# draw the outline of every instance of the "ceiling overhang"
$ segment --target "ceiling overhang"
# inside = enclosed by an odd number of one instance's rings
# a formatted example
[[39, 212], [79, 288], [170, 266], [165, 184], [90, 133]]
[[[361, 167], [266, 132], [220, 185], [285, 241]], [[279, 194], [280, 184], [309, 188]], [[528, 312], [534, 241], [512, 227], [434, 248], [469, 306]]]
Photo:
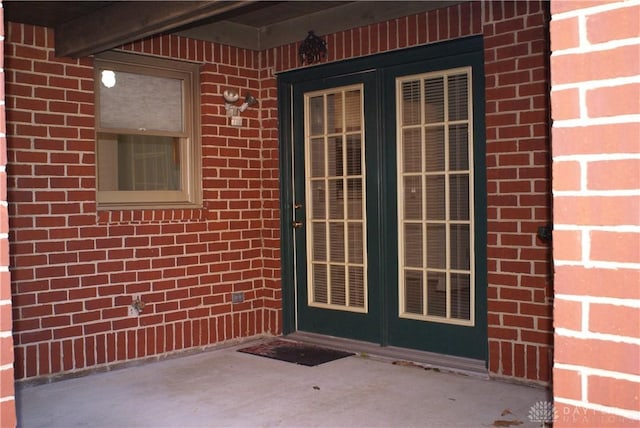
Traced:
[[383, 21], [452, 5], [462, 1], [249, 1], [245, 0], [189, 1], [77, 1], [27, 1], [5, 0], [5, 18], [10, 21], [50, 27], [54, 29], [56, 55], [60, 57], [84, 57], [121, 46], [128, 43], [160, 34], [175, 34], [255, 50], [262, 50], [303, 40], [311, 30], [320, 36]]

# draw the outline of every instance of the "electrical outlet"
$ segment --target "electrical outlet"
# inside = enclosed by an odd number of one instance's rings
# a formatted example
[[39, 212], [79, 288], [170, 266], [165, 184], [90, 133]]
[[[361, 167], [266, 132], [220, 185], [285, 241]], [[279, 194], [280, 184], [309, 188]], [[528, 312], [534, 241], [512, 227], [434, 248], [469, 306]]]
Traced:
[[233, 293], [232, 294], [232, 303], [240, 303], [244, 302], [244, 293], [242, 292], [235, 292]]
[[141, 306], [141, 298], [140, 294], [136, 294], [132, 295], [132, 302], [128, 307], [128, 316], [131, 317], [137, 317], [140, 315], [141, 309], [144, 305], [143, 303]]
[[128, 316], [131, 317], [137, 317], [139, 314], [137, 310], [131, 305], [129, 305], [128, 308]]

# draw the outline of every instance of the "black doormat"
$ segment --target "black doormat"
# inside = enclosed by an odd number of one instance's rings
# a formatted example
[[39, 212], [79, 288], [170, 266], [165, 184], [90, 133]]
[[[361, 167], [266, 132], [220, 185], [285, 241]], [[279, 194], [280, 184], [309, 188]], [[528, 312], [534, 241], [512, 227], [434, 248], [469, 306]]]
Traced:
[[354, 353], [341, 351], [302, 343], [277, 339], [268, 342], [244, 348], [237, 350], [241, 352], [256, 355], [279, 360], [290, 362], [306, 366], [314, 366], [349, 356], [354, 355]]

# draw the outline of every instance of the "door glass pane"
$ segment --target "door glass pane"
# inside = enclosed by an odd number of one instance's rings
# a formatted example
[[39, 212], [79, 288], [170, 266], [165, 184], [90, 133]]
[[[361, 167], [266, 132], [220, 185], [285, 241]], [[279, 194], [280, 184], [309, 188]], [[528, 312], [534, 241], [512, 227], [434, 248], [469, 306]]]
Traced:
[[469, 224], [454, 224], [450, 226], [450, 246], [451, 252], [450, 256], [452, 269], [461, 270], [470, 270], [470, 247]]
[[404, 126], [413, 125], [419, 125], [421, 120], [421, 112], [420, 81], [416, 80], [412, 81], [403, 82], [402, 87], [402, 123]]
[[470, 311], [471, 305], [470, 306], [471, 298], [470, 275], [466, 274], [451, 274], [451, 317], [459, 319], [468, 320], [470, 319], [471, 309]]
[[341, 92], [337, 94], [329, 94], [326, 96], [327, 102], [327, 132], [330, 134], [337, 133], [341, 133], [343, 130], [343, 123], [345, 119], [344, 115], [343, 106], [343, 97]]
[[362, 223], [359, 222], [355, 223], [348, 223], [348, 233], [349, 261], [350, 263], [359, 264], [363, 264], [363, 254], [364, 252], [362, 246], [364, 241]]
[[329, 227], [330, 233], [329, 239], [330, 249], [330, 260], [334, 262], [343, 262], [345, 259], [345, 250], [344, 223], [330, 223]]
[[331, 304], [335, 305], [346, 306], [346, 288], [345, 265], [330, 265], [331, 279]]
[[[315, 134], [307, 139], [305, 158], [308, 174], [306, 186], [308, 195], [306, 219], [310, 225], [307, 229], [307, 270], [313, 270], [313, 278], [308, 284], [309, 304], [335, 310], [367, 312], [366, 241], [366, 210], [364, 150], [365, 141], [362, 124], [363, 110], [362, 86], [358, 85], [344, 88], [336, 88], [306, 96], [306, 125], [312, 128], [305, 135]], [[320, 112], [322, 117], [309, 117]]]
[[309, 199], [311, 203], [312, 218], [317, 219], [323, 219], [326, 217], [325, 192], [325, 180], [321, 181], [312, 181], [310, 186], [311, 188], [311, 193]]
[[410, 267], [423, 267], [423, 249], [422, 224], [410, 224], [405, 224], [405, 228], [404, 232], [406, 237], [404, 249], [405, 259], [405, 266]]
[[312, 227], [313, 229], [313, 261], [327, 261], [326, 246], [326, 229], [324, 223], [314, 223]]
[[325, 177], [325, 143], [323, 138], [315, 138], [311, 140], [311, 177]]
[[448, 106], [449, 116], [448, 120], [453, 121], [468, 119], [469, 102], [468, 101], [468, 77], [466, 73], [464, 74], [454, 75], [448, 76]]
[[398, 124], [398, 196], [399, 266], [400, 316], [423, 320], [472, 325], [473, 271], [473, 229], [472, 212], [473, 190], [471, 164], [473, 145], [469, 94], [471, 70], [467, 68], [398, 78], [396, 96], [397, 108], [401, 113]]
[[435, 269], [446, 269], [446, 250], [447, 246], [446, 237], [446, 226], [443, 224], [435, 224], [429, 223], [427, 226], [426, 242], [427, 258], [427, 267]]
[[464, 171], [469, 169], [468, 148], [468, 127], [467, 123], [462, 125], [453, 125], [449, 127], [449, 169], [452, 170]]
[[309, 104], [308, 114], [310, 126], [310, 135], [323, 135], [324, 133], [325, 114], [324, 111], [324, 98], [321, 96], [317, 96], [310, 99]]
[[421, 315], [423, 314], [424, 295], [423, 278], [423, 271], [414, 271], [406, 270], [404, 276], [404, 282], [405, 286], [404, 299], [405, 303], [404, 310], [407, 313]]
[[438, 78], [426, 79], [425, 82], [424, 98], [425, 110], [425, 122], [428, 124], [444, 122], [444, 77], [436, 77]]
[[469, 176], [465, 174], [466, 175], [450, 175], [450, 218], [453, 220], [469, 220]]
[[363, 267], [359, 266], [349, 266], [349, 305], [355, 307], [364, 308], [365, 304], [364, 285], [364, 271]]
[[427, 214], [426, 218], [429, 220], [445, 220], [446, 212], [446, 205], [445, 200], [446, 196], [445, 189], [445, 175], [440, 175], [438, 176], [430, 175], [426, 178], [426, 195]]
[[425, 165], [426, 169], [425, 172], [443, 172], [445, 169], [445, 128], [441, 125], [436, 127], [428, 127], [425, 131], [426, 136], [425, 141]]
[[323, 264], [312, 264], [313, 289], [314, 291], [313, 298], [315, 302], [323, 303], [327, 303], [328, 291], [327, 270], [327, 266]]
[[403, 130], [402, 147], [403, 170], [408, 173], [411, 172], [421, 172], [422, 168], [421, 162], [422, 156], [422, 142], [420, 129], [408, 129]]
[[447, 309], [446, 300], [447, 293], [446, 278], [446, 274], [443, 273], [429, 272], [427, 276], [427, 302], [428, 309], [427, 314], [429, 315], [441, 317], [446, 317], [446, 307]]
[[423, 196], [422, 185], [422, 176], [406, 176], [404, 179], [404, 219], [422, 220], [422, 200]]

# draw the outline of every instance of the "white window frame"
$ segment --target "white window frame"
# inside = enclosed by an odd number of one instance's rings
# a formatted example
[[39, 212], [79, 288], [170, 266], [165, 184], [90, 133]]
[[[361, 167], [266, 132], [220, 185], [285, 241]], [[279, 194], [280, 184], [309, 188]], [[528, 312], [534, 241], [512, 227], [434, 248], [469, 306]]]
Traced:
[[[127, 209], [197, 208], [202, 206], [202, 186], [200, 128], [200, 85], [199, 64], [118, 52], [107, 52], [96, 57], [94, 63], [94, 74], [96, 137], [96, 201], [98, 210]], [[106, 127], [101, 125], [100, 104], [101, 70], [110, 70], [144, 75], [177, 79], [182, 82], [182, 131], [161, 131], [155, 130]], [[105, 134], [116, 134], [165, 136], [177, 138], [179, 142], [180, 170], [180, 189], [173, 190], [101, 190], [101, 181], [113, 174], [117, 173], [117, 160], [113, 161], [115, 151], [100, 146], [99, 137]]]

